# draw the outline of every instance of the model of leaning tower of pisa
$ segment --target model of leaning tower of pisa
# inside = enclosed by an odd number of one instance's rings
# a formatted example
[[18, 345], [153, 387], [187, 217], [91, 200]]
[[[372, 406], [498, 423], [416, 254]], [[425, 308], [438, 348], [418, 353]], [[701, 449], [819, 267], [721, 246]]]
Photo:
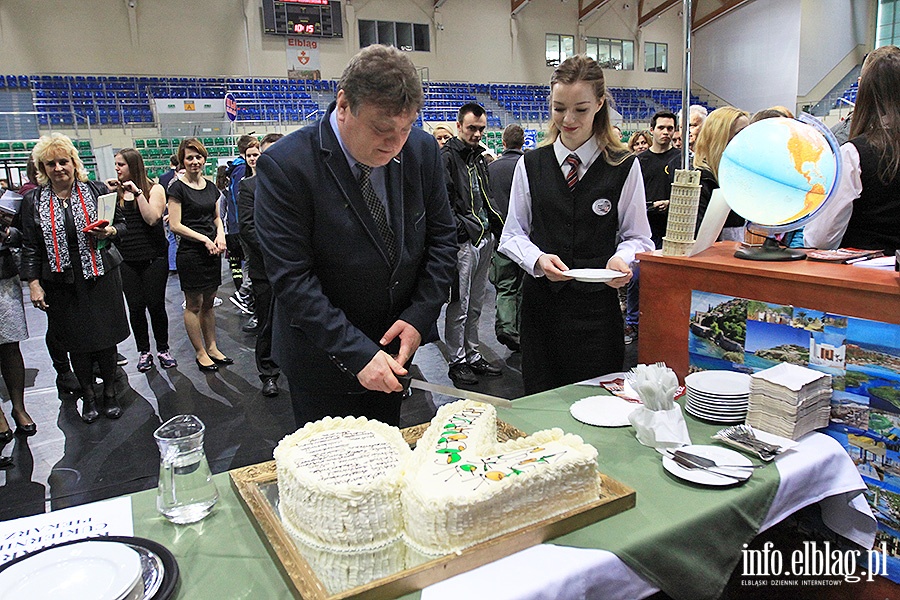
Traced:
[[672, 256], [681, 256], [688, 255], [695, 241], [695, 230], [700, 193], [700, 172], [696, 170], [687, 170], [677, 169], [671, 189], [669, 209], [666, 234], [663, 239], [663, 255]]

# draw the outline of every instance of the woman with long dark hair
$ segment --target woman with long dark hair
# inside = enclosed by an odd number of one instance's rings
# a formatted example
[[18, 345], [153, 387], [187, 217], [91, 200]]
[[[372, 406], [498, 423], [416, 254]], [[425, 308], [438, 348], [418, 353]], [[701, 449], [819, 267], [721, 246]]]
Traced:
[[[618, 299], [618, 289], [630, 282], [635, 253], [654, 250], [646, 214], [644, 188], [639, 163], [612, 131], [603, 73], [596, 61], [580, 54], [564, 61], [552, 74], [550, 95], [551, 121], [546, 145], [525, 155], [515, 167], [509, 210], [499, 249], [518, 263], [531, 277], [524, 278], [520, 336], [524, 389], [528, 395], [622, 369], [624, 358], [623, 322]], [[571, 268], [605, 268], [622, 273], [604, 284], [575, 281], [566, 272]]]
[[863, 65], [850, 132], [850, 141], [841, 146], [843, 169], [836, 196], [822, 209], [822, 213], [804, 228], [804, 238], [807, 246], [829, 249], [844, 247], [879, 250], [892, 254], [900, 247], [900, 48], [892, 45], [878, 48], [869, 53]]
[[127, 235], [119, 235], [116, 242], [124, 259], [120, 267], [131, 327], [139, 355], [137, 370], [145, 373], [153, 367], [153, 357], [150, 351], [147, 314], [149, 314], [161, 368], [177, 367], [177, 361], [170, 355], [168, 340], [168, 321], [165, 303], [165, 296], [168, 273], [167, 264], [168, 243], [161, 218], [166, 207], [165, 191], [161, 185], [149, 182], [141, 154], [133, 148], [126, 148], [115, 154], [116, 179], [108, 180], [107, 185], [117, 192], [117, 202], [124, 215], [127, 226]]

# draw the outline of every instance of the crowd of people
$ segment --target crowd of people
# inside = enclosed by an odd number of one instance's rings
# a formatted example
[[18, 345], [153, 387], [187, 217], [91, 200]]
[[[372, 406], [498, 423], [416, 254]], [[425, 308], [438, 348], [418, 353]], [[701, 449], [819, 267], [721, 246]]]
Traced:
[[[61, 393], [80, 396], [84, 423], [122, 415], [115, 387], [116, 346], [133, 333], [141, 372], [154, 368], [150, 331], [161, 369], [179, 365], [170, 351], [165, 296], [168, 273], [176, 269], [184, 299], [184, 326], [199, 370], [208, 374], [234, 362], [217, 344], [214, 304], [222, 279], [222, 259], [227, 255], [234, 288], [233, 303], [251, 317], [244, 330], [257, 334], [256, 361], [264, 396], [277, 396], [279, 375], [287, 377], [297, 425], [326, 416], [361, 415], [397, 425], [407, 372], [418, 346], [438, 339], [437, 320], [444, 304], [448, 375], [458, 385], [479, 385], [479, 377], [503, 374], [481, 351], [478, 329], [488, 282], [496, 288], [496, 340], [521, 355], [525, 392], [534, 393], [621, 369], [626, 345], [638, 334], [639, 253], [659, 248], [665, 231], [671, 180], [682, 161], [681, 141], [686, 139], [690, 164], [701, 171], [701, 219], [717, 181], [720, 159], [729, 141], [753, 120], [792, 114], [781, 106], [751, 115], [735, 107], [690, 108], [686, 133], [673, 112], [660, 111], [625, 143], [613, 123], [602, 68], [581, 54], [561, 62], [550, 79], [550, 119], [546, 144], [526, 153], [524, 129], [515, 123], [503, 130], [503, 154], [492, 162], [481, 142], [487, 123], [485, 107], [470, 102], [459, 108], [455, 136], [449, 127], [436, 127], [432, 135], [414, 126], [424, 101], [421, 83], [407, 54], [386, 46], [369, 46], [351, 60], [341, 78], [335, 100], [320, 122], [287, 135], [242, 136], [237, 143], [238, 154], [219, 187], [203, 176], [208, 151], [197, 137], [182, 140], [169, 172], [156, 183], [149, 180], [140, 153], [130, 148], [115, 153], [116, 177], [103, 183], [90, 182], [74, 144], [61, 133], [42, 137], [34, 149], [19, 213], [0, 230], [0, 371], [9, 391], [16, 434], [33, 435], [37, 428], [24, 406], [24, 363], [18, 343], [28, 337], [21, 281], [27, 282], [28, 301], [47, 314], [47, 343]], [[900, 245], [900, 109], [900, 48], [889, 46], [870, 52], [864, 64], [848, 142], [840, 148], [845, 167], [835, 198], [793, 243], [820, 248], [845, 246], [894, 252]], [[605, 284], [578, 282], [567, 272], [576, 268], [607, 268], [622, 274]], [[744, 221], [732, 212], [719, 239], [743, 240]], [[12, 439], [12, 427], [0, 411], [0, 444]], [[619, 289], [627, 289], [624, 316], [620, 306]], [[109, 219], [100, 219], [104, 206], [114, 206]]]

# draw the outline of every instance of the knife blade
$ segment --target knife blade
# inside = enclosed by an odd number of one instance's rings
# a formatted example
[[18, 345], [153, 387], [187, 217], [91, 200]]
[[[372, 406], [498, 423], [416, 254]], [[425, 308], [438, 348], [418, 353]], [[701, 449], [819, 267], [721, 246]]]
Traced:
[[762, 468], [767, 465], [739, 464], [720, 464], [711, 459], [694, 454], [681, 450], [676, 450], [675, 453], [681, 455], [703, 467], [711, 468], [725, 468], [752, 469]]
[[410, 389], [418, 389], [453, 397], [482, 402], [499, 407], [508, 408], [512, 406], [512, 402], [510, 400], [478, 392], [451, 387], [419, 380], [408, 375], [397, 377], [405, 391], [409, 392]]

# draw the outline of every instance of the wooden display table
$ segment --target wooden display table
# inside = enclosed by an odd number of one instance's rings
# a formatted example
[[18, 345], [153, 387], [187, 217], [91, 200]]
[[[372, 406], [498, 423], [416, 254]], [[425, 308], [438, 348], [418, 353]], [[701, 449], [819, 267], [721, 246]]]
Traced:
[[688, 373], [689, 360], [688, 345], [691, 297], [694, 290], [800, 307], [900, 325], [900, 277], [896, 271], [806, 260], [790, 262], [760, 262], [734, 258], [733, 254], [739, 244], [735, 242], [720, 242], [694, 257], [662, 256], [661, 251], [640, 254], [640, 334], [638, 340], [638, 360], [642, 363], [664, 362], [675, 371], [682, 382]]

